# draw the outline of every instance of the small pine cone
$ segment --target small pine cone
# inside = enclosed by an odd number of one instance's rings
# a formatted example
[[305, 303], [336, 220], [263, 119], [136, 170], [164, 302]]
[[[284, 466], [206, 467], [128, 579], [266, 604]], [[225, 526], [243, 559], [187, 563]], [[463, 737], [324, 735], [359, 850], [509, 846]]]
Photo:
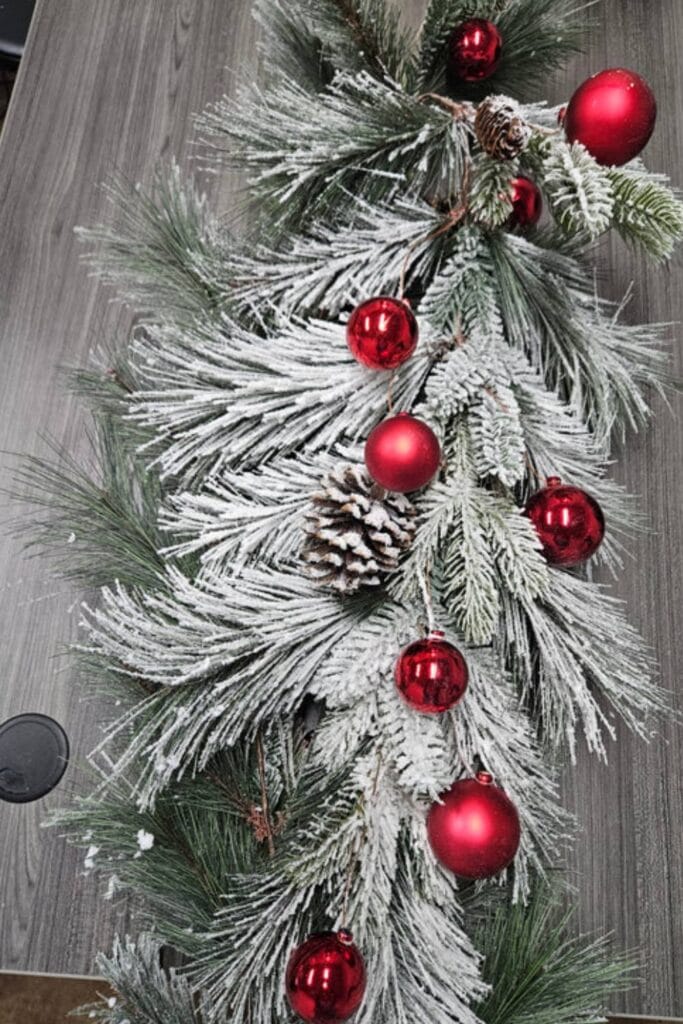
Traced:
[[409, 548], [416, 532], [416, 509], [405, 495], [385, 492], [371, 481], [364, 467], [359, 465], [342, 465], [325, 476], [322, 490], [313, 495], [311, 506], [306, 515], [306, 535], [302, 555], [314, 580], [322, 586], [343, 593], [351, 593], [363, 586], [378, 586], [384, 575], [397, 568], [401, 553]]
[[493, 95], [484, 100], [478, 107], [475, 117], [474, 125], [477, 138], [484, 151], [493, 159], [503, 161], [514, 159], [524, 151], [531, 137], [531, 128], [524, 119], [519, 104], [513, 99], [500, 95]]

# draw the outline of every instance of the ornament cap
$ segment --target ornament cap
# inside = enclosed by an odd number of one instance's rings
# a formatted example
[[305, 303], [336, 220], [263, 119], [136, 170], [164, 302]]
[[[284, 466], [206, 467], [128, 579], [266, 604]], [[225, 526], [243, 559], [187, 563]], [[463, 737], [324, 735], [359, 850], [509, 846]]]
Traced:
[[482, 785], [489, 786], [493, 784], [493, 775], [486, 771], [478, 771], [475, 776], [477, 781]]
[[562, 482], [561, 477], [554, 475], [548, 477], [546, 483], [548, 487], [556, 487], [561, 486]]
[[445, 632], [440, 629], [431, 629], [428, 635], [428, 640], [433, 640], [440, 641], [445, 639]]
[[344, 945], [349, 946], [353, 944], [353, 937], [352, 933], [349, 929], [343, 928], [337, 931], [337, 937], [338, 941]]

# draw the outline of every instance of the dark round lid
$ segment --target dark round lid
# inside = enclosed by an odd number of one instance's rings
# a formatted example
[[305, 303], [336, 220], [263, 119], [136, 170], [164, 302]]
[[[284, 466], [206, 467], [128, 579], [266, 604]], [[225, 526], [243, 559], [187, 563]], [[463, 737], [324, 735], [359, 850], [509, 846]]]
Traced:
[[15, 803], [23, 803], [40, 799], [56, 787], [65, 772], [69, 757], [69, 745], [67, 736], [61, 726], [49, 717], [39, 714], [22, 714], [0, 724], [0, 800]]

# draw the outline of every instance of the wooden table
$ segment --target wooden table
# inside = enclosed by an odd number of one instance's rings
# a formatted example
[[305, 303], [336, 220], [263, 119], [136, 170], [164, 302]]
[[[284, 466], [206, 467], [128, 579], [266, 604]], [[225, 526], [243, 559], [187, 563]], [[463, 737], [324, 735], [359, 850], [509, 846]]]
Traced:
[[[254, 29], [244, 0], [40, 0], [0, 147], [0, 445], [5, 452], [45, 452], [44, 434], [87, 460], [83, 415], [59, 383], [58, 366], [84, 363], [93, 348], [126, 332], [130, 314], [111, 301], [111, 293], [87, 276], [72, 228], [112, 216], [98, 184], [116, 169], [135, 181], [149, 181], [157, 164], [175, 155], [187, 166], [191, 155], [191, 115], [232, 85], [228, 67], [254, 69]], [[73, 744], [74, 764], [60, 790], [42, 804], [0, 808], [0, 969], [90, 973], [95, 949], [108, 947], [113, 932], [130, 927], [127, 904], [101, 902], [95, 882], [83, 874], [82, 858], [38, 826], [47, 809], [88, 785], [78, 768], [98, 735], [98, 708], [82, 702], [61, 647], [75, 636], [79, 596], [52, 577], [47, 562], [23, 558], [19, 544], [4, 529], [0, 538], [0, 633], [3, 657], [0, 720], [28, 709], [52, 714], [66, 726]], [[621, 1011], [683, 1015], [683, 900], [681, 730], [668, 725], [647, 748], [622, 732], [606, 769], [581, 754], [577, 770], [567, 774], [566, 799], [578, 814], [583, 831], [569, 865], [577, 886], [581, 930], [614, 930], [619, 947], [641, 948], [646, 966], [640, 986], [617, 1006]], [[680, 693], [683, 532], [681, 528], [683, 445], [680, 424], [658, 404], [659, 419], [648, 435], [630, 440], [616, 472], [641, 498], [653, 532], [638, 538], [617, 591], [629, 602], [631, 616], [656, 648], [665, 684]], [[589, 39], [589, 52], [558, 79], [551, 98], [562, 98], [588, 73], [617, 63], [639, 69], [653, 85], [660, 101], [660, 127], [646, 157], [653, 168], [670, 170], [683, 185], [683, 82], [679, 54], [683, 41], [683, 4], [676, 0], [607, 0], [591, 12], [596, 26]], [[679, 263], [671, 270], [646, 269], [640, 257], [611, 241], [606, 252], [614, 268], [603, 287], [616, 298], [633, 279], [637, 284], [629, 315], [665, 321], [682, 319], [683, 280]], [[216, 202], [225, 202], [231, 182], [207, 182]], [[2, 518], [22, 513], [22, 506], [5, 501]], [[4, 454], [1, 471], [6, 481], [15, 459]], [[419, 0], [406, 0], [404, 7], [413, 14]], [[677, 344], [675, 362], [680, 377], [681, 351]]]

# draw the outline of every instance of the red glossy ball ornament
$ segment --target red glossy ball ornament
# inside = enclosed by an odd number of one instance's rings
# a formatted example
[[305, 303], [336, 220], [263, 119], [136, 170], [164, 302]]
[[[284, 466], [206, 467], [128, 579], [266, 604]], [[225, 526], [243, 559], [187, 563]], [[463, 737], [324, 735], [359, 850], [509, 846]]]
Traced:
[[458, 781], [441, 797], [442, 802], [433, 804], [428, 815], [427, 827], [430, 846], [440, 863], [457, 875], [467, 879], [491, 878], [510, 865], [518, 850], [521, 833], [519, 817], [515, 807], [503, 790], [493, 784], [492, 776], [486, 772], [478, 772], [475, 778]]
[[441, 449], [437, 436], [426, 423], [406, 413], [401, 413], [384, 421], [374, 428], [367, 439], [365, 447], [365, 463], [369, 474], [374, 481], [386, 490], [403, 493], [421, 489], [437, 474], [441, 459]]
[[534, 182], [525, 177], [517, 177], [510, 182], [510, 197], [513, 209], [509, 222], [509, 226], [523, 228], [531, 227], [537, 224], [542, 214], [543, 202], [540, 190]]
[[389, 297], [375, 297], [356, 307], [348, 321], [346, 335], [349, 348], [355, 358], [364, 365], [376, 370], [391, 370], [405, 362], [413, 353], [418, 343], [419, 333], [417, 321], [407, 302]]
[[318, 933], [310, 937], [291, 954], [286, 973], [286, 993], [292, 1009], [303, 1020], [312, 1024], [331, 1024], [348, 1020], [359, 1008], [364, 997], [366, 986], [366, 972], [363, 957], [353, 941], [350, 931]]
[[573, 486], [563, 485], [559, 477], [550, 477], [546, 486], [531, 497], [526, 505], [526, 513], [533, 523], [543, 547], [544, 556], [551, 565], [574, 566], [587, 560], [596, 552], [604, 537], [605, 529], [604, 515], [597, 501], [583, 490]]
[[586, 81], [576, 90], [567, 108], [564, 125], [568, 142], [581, 142], [599, 163], [606, 166], [620, 166], [635, 158], [643, 149], [651, 137], [656, 123], [657, 106], [654, 94], [644, 79], [634, 72], [620, 67], [600, 72]]
[[458, 649], [445, 640], [443, 631], [433, 631], [427, 638], [410, 644], [400, 654], [395, 666], [395, 680], [398, 691], [409, 706], [419, 712], [427, 714], [439, 714], [454, 708], [464, 696], [468, 683], [468, 669], [466, 661]]
[[497, 27], [491, 22], [482, 18], [472, 18], [457, 26], [451, 35], [448, 46], [449, 50], [448, 66], [451, 74], [456, 78], [468, 83], [478, 82], [489, 78], [497, 69], [500, 63], [502, 48], [502, 37]]

